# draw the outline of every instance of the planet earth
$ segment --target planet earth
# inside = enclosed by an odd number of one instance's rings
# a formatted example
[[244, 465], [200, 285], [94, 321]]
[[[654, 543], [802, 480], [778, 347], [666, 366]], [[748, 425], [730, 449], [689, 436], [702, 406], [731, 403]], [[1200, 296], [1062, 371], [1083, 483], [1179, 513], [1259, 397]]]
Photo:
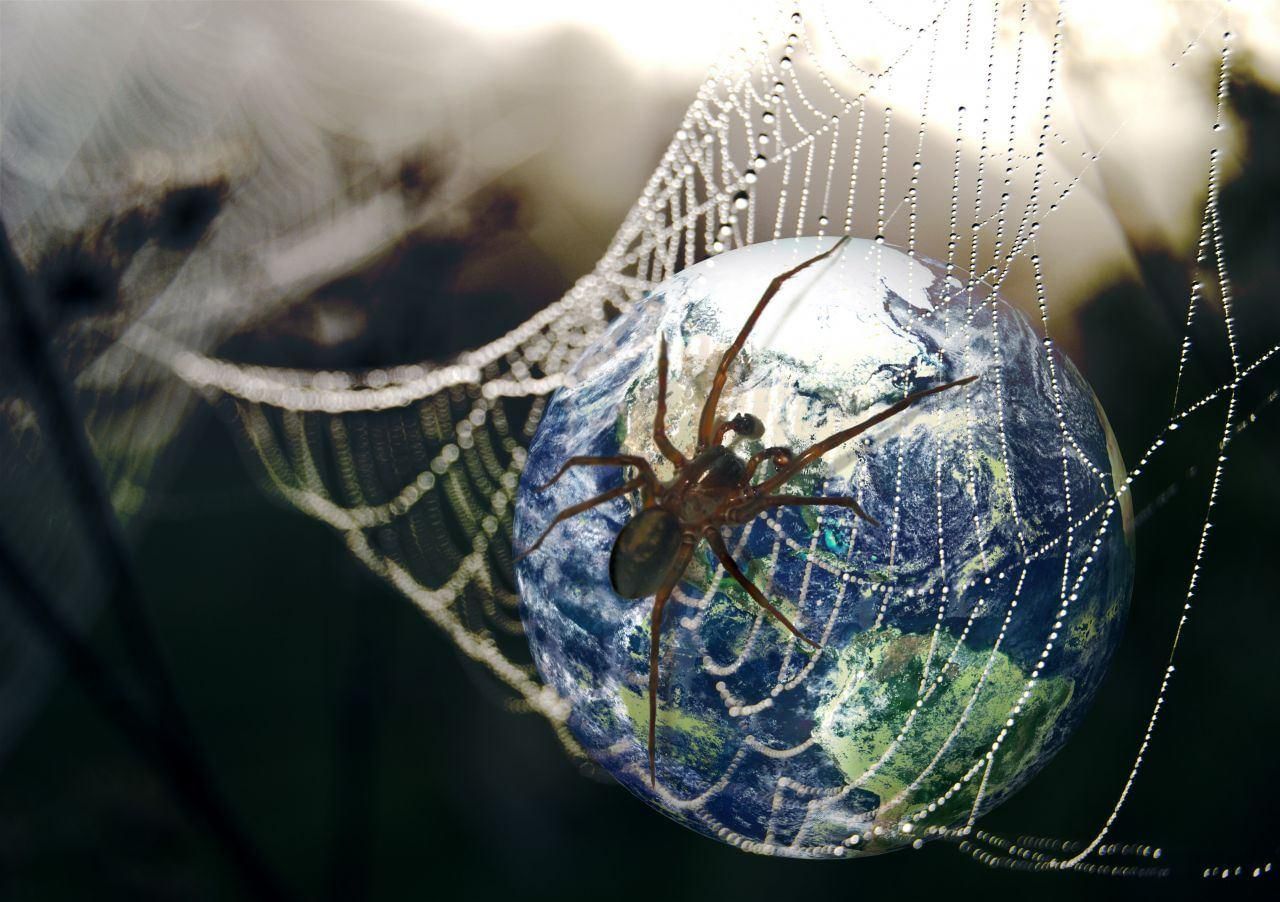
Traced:
[[[762, 441], [736, 440], [740, 457], [774, 444], [800, 450], [916, 390], [975, 374], [977, 381], [929, 397], [817, 461], [787, 485], [788, 493], [853, 496], [878, 526], [844, 508], [782, 507], [724, 536], [740, 567], [821, 650], [812, 651], [761, 610], [701, 544], [666, 610], [661, 639], [655, 786], [647, 776], [648, 660], [652, 599], [621, 599], [609, 581], [610, 552], [617, 533], [640, 506], [638, 494], [616, 498], [559, 524], [516, 568], [522, 615], [537, 671], [569, 708], [568, 727], [587, 753], [635, 795], [683, 825], [751, 852], [798, 857], [848, 857], [888, 851], [964, 830], [1027, 782], [1070, 737], [1099, 687], [1125, 622], [1133, 576], [1132, 532], [1124, 465], [1102, 408], [1078, 370], [989, 284], [887, 244], [856, 239], [786, 282], [763, 314], [732, 369], [718, 415], [755, 414], [765, 425]], [[666, 336], [671, 362], [667, 428], [676, 446], [691, 454], [700, 409], [720, 358], [772, 278], [834, 245], [834, 237], [770, 241], [722, 254], [681, 271], [619, 317], [576, 363], [548, 404], [528, 452], [515, 508], [514, 547], [527, 549], [559, 511], [622, 484], [619, 467], [579, 467], [540, 491], [570, 455], [642, 454], [665, 480], [675, 472], [653, 445], [658, 335]]]

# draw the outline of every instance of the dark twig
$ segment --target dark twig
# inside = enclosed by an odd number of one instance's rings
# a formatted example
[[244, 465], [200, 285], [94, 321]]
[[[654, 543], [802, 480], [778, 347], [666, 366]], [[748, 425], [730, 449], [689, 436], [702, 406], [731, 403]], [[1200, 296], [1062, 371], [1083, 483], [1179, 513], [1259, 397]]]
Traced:
[[194, 735], [174, 689], [157, 640], [145, 612], [124, 537], [103, 485], [103, 480], [69, 390], [54, 357], [27, 275], [11, 247], [6, 227], [0, 221], [0, 291], [8, 308], [13, 353], [42, 402], [38, 407], [51, 456], [57, 464], [90, 537], [92, 549], [109, 587], [106, 598], [122, 629], [126, 645], [145, 686], [153, 692], [156, 709], [144, 717], [82, 637], [57, 612], [57, 608], [14, 553], [3, 547], [3, 570], [15, 601], [31, 622], [62, 655], [87, 692], [131, 739], [140, 752], [167, 775], [180, 799], [206, 822], [255, 894], [262, 898], [287, 898], [281, 886], [232, 817], [195, 742]]

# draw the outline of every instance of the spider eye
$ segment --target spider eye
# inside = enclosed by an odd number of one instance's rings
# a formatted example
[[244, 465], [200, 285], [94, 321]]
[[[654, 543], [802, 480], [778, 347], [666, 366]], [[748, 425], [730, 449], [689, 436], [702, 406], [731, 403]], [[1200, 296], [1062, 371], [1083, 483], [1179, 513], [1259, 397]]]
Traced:
[[750, 439], [758, 439], [762, 437], [764, 432], [764, 425], [760, 419], [750, 414], [743, 413], [735, 416], [731, 422], [731, 427], [737, 435]]

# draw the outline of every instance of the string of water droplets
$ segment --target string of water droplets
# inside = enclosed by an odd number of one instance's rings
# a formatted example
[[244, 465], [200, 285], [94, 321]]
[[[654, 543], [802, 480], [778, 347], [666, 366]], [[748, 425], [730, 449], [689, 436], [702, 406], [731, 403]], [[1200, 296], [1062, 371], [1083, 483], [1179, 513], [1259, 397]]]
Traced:
[[[1020, 264], [1030, 264], [1057, 414], [1067, 525], [1061, 534], [1033, 546], [1019, 528], [1020, 564], [950, 584], [942, 528], [942, 473], [934, 471], [938, 525], [939, 609], [915, 708], [879, 759], [837, 791], [779, 779], [774, 798], [775, 815], [785, 793], [808, 800], [813, 815], [863, 785], [894, 757], [963, 641], [940, 628], [949, 596], [972, 597], [969, 621], [1003, 599], [1001, 625], [981, 675], [948, 736], [902, 792], [883, 804], [875, 826], [829, 846], [803, 847], [809, 816], [786, 843], [771, 819], [763, 842], [734, 834], [709, 812], [708, 803], [727, 788], [747, 754], [792, 757], [813, 743], [774, 749], [750, 737], [717, 779], [691, 798], [656, 787], [667, 805], [694, 814], [727, 841], [764, 854], [842, 854], [887, 832], [949, 841], [988, 866], [1128, 875], [1167, 874], [1154, 845], [1104, 842], [1130, 795], [1167, 696], [1179, 644], [1194, 598], [1227, 459], [1225, 446], [1240, 430], [1237, 389], [1280, 351], [1277, 345], [1250, 362], [1240, 358], [1218, 211], [1221, 171], [1218, 147], [1212, 150], [1196, 267], [1215, 269], [1233, 372], [1232, 378], [1181, 408], [1182, 374], [1192, 352], [1191, 328], [1205, 288], [1198, 279], [1191, 289], [1171, 417], [1116, 491], [1104, 466], [1088, 460], [1064, 421], [1054, 361], [1046, 267], [1039, 242], [1042, 224], [1063, 206], [1107, 147], [1085, 148], [1057, 181], [1051, 178], [1048, 149], [1071, 144], [1053, 125], [1068, 9], [1060, 8], [1037, 58], [1029, 3], [1018, 3], [1011, 61], [1000, 45], [1001, 5], [983, 21], [974, 6], [943, 0], [918, 25], [899, 20], [881, 4], [866, 3], [860, 12], [889, 24], [897, 34], [881, 67], [863, 64], [824, 10], [816, 20], [790, 8], [760, 21], [751, 42], [710, 72], [647, 184], [596, 267], [559, 300], [510, 333], [443, 366], [424, 363], [353, 373], [308, 372], [246, 366], [201, 355], [148, 331], [134, 337], [138, 350], [166, 361], [182, 379], [212, 395], [230, 398], [245, 441], [269, 484], [292, 505], [341, 532], [354, 557], [409, 598], [470, 658], [510, 690], [512, 707], [545, 716], [571, 754], [582, 754], [566, 727], [567, 704], [539, 681], [522, 645], [511, 571], [511, 510], [527, 446], [563, 373], [618, 311], [696, 259], [769, 237], [827, 233], [834, 218], [841, 233], [894, 237], [914, 257], [929, 238], [946, 249], [946, 275], [958, 278], [970, 326], [986, 315], [994, 343], [997, 398], [1004, 398], [996, 295]], [[1102, 827], [1088, 843], [1001, 837], [976, 827], [1001, 745], [1022, 716], [1096, 551], [1119, 517], [1119, 505], [1178, 426], [1225, 397], [1222, 445], [1169, 663], [1130, 773]], [[1018, 606], [1029, 564], [1055, 552], [1063, 555], [1059, 608], [1022, 692], [984, 751], [945, 792], [927, 801], [913, 797], [968, 723]], [[859, 524], [826, 514], [818, 524], [832, 524], [850, 535], [844, 561], [818, 553], [817, 533], [789, 534], [784, 520], [764, 515], [751, 528], [774, 532], [773, 554], [794, 553], [805, 559], [804, 593], [831, 590], [824, 638], [842, 606], [870, 598], [882, 615], [892, 600], [890, 585], [860, 584], [848, 566]], [[740, 657], [726, 661], [713, 658], [701, 629], [712, 598], [677, 594], [690, 613], [681, 618], [730, 717], [749, 717], [802, 685], [809, 672], [788, 650], [768, 695], [748, 698], [732, 684], [763, 625], [758, 614]], [[984, 73], [980, 95], [937, 114], [939, 44], [963, 35], [962, 59]], [[1022, 149], [1017, 118], [1034, 70], [1043, 75], [1042, 115], [1032, 149]], [[940, 128], [947, 134], [950, 191], [932, 196], [921, 189], [931, 163], [926, 139]], [[1075, 509], [1067, 464], [1081, 463], [1104, 496], [1088, 510]], [[1223, 129], [1231, 48], [1229, 31], [1221, 44], [1215, 133]], [[923, 209], [935, 196], [945, 199], [946, 236], [934, 236]], [[973, 215], [968, 240], [961, 237], [961, 210], [971, 192]], [[1007, 142], [996, 137], [998, 109], [1009, 109]], [[1006, 465], [1005, 487], [1017, 522], [1017, 488]], [[1204, 876], [1240, 876], [1251, 870], [1217, 865]], [[999, 96], [997, 73], [1011, 72], [1010, 97]], [[857, 672], [840, 691], [849, 698], [868, 675]], [[1199, 46], [1192, 39], [1171, 63], [1176, 67]], [[909, 164], [905, 176], [894, 173], [902, 144]], [[976, 121], [976, 166], [965, 159]], [[951, 812], [973, 787], [967, 815]], [[941, 812], [960, 828], [929, 824]], [[1000, 402], [1001, 454], [1009, 461]], [[891, 524], [896, 536], [900, 499], [895, 496]]]

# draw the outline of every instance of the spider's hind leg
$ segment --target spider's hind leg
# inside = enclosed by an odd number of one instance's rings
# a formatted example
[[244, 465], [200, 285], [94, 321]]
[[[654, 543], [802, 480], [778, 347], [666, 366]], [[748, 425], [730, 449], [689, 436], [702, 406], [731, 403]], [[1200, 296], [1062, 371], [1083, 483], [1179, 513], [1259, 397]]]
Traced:
[[821, 648], [818, 644], [799, 631], [784, 614], [768, 601], [761, 590], [750, 581], [733, 559], [719, 532], [713, 527], [709, 527], [704, 534], [709, 544], [724, 568], [748, 593], [753, 600], [763, 608], [797, 638], [816, 650]]
[[643, 476], [638, 476], [619, 486], [564, 509], [557, 515], [538, 537], [532, 545], [515, 557], [514, 562], [518, 562], [529, 555], [539, 547], [550, 533], [559, 523], [600, 504], [645, 486], [645, 480]]
[[656, 733], [657, 699], [659, 684], [659, 665], [662, 616], [667, 602], [676, 584], [683, 574], [693, 553], [694, 543], [688, 537], [675, 558], [669, 576], [655, 596], [650, 619], [649, 699], [648, 750], [648, 764], [651, 787], [656, 787]]
[[637, 455], [592, 456], [580, 455], [570, 457], [551, 478], [544, 483], [535, 487], [535, 491], [544, 491], [555, 483], [572, 468], [582, 466], [634, 466], [639, 472], [640, 478], [644, 479], [647, 490], [651, 493], [656, 491], [658, 483], [652, 468], [647, 460]]
[[856, 515], [874, 526], [880, 526], [879, 521], [868, 514], [854, 498], [842, 496], [808, 496], [779, 494], [765, 496], [732, 513], [732, 522], [746, 523], [765, 510], [776, 507], [791, 506], [819, 506], [842, 507], [851, 509]]

